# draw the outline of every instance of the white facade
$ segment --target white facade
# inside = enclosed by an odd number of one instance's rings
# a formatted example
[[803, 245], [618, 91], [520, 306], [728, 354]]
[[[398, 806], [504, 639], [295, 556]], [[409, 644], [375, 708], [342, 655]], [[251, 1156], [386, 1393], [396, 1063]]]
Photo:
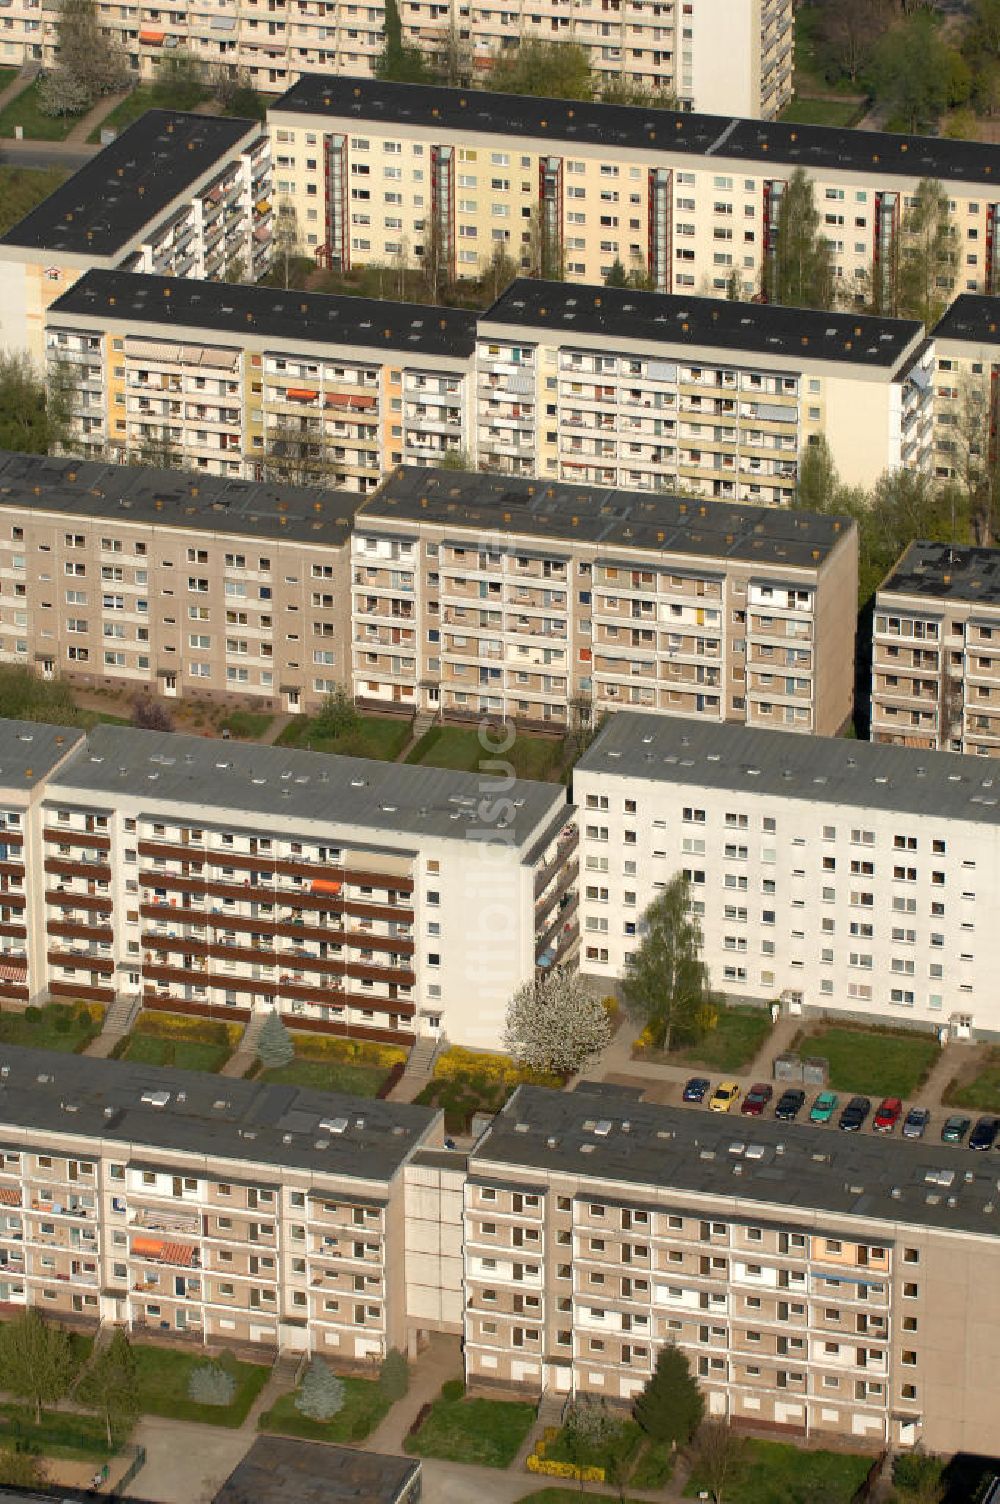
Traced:
[[789, 991], [801, 995], [803, 1006], [913, 1026], [1000, 1033], [1000, 1007], [994, 983], [1000, 963], [1000, 940], [991, 907], [1000, 877], [1000, 808], [990, 769], [977, 759], [826, 738], [801, 741], [787, 735], [728, 727], [676, 726], [651, 717], [616, 715], [575, 770], [574, 789], [581, 827], [581, 969], [590, 976], [620, 978], [641, 932], [641, 916], [658, 891], [681, 870], [688, 874], [713, 985], [723, 991], [765, 1001]]

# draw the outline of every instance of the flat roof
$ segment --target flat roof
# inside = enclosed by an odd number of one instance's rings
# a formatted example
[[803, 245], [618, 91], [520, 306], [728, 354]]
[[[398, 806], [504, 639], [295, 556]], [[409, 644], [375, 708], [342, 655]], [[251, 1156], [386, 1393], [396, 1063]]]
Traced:
[[441, 525], [460, 532], [545, 538], [567, 543], [579, 540], [608, 549], [645, 549], [666, 558], [682, 554], [703, 559], [718, 558], [815, 569], [855, 530], [851, 518], [778, 508], [677, 497], [555, 481], [414, 467], [397, 467], [359, 510], [355, 522], [356, 531], [380, 518]]
[[2, 236], [0, 244], [97, 257], [111, 256], [124, 248], [143, 230], [252, 131], [263, 134], [265, 129], [250, 119], [215, 117], [151, 108]]
[[993, 606], [1000, 604], [1000, 549], [950, 545], [945, 543], [916, 540], [910, 543], [879, 588], [878, 596], [897, 594], [938, 599], [944, 598]]
[[991, 344], [1000, 344], [1000, 298], [983, 294], [964, 293], [959, 295], [947, 309], [931, 333], [934, 340], [952, 340]]
[[575, 335], [601, 335], [616, 340], [634, 340], [651, 349], [663, 347], [682, 350], [712, 348], [813, 361], [831, 361], [893, 369], [910, 345], [924, 333], [917, 321], [728, 300], [519, 278], [479, 318], [480, 331], [485, 334], [493, 323], [557, 331], [564, 343]]
[[84, 741], [84, 732], [76, 727], [13, 719], [0, 719], [0, 788], [34, 788], [44, 781], [54, 767]]
[[[596, 1098], [585, 1091], [568, 1093], [521, 1085], [470, 1154], [470, 1174], [482, 1176], [491, 1164], [613, 1182], [626, 1186], [652, 1186], [695, 1198], [705, 1195], [738, 1198], [740, 1220], [754, 1221], [762, 1205], [795, 1210], [806, 1216], [828, 1213], [873, 1220], [1000, 1236], [1000, 1200], [996, 1193], [996, 1170], [989, 1158], [926, 1142], [826, 1132], [808, 1124], [726, 1118], [695, 1109], [651, 1104], [626, 1093], [617, 1101], [608, 1093]], [[872, 1271], [870, 1283], [884, 1283], [885, 1276]]]
[[342, 546], [351, 534], [354, 515], [364, 499], [358, 492], [217, 477], [206, 473], [109, 464], [66, 457], [38, 456], [0, 450], [0, 506], [14, 506], [23, 511], [49, 512], [102, 522], [137, 523], [251, 537], [263, 540], [289, 540], [320, 545]]
[[551, 99], [352, 77], [312, 74], [303, 76], [270, 107], [269, 116], [277, 112], [326, 115], [440, 131], [442, 127], [512, 137], [541, 138], [613, 150], [627, 148], [801, 166], [813, 171], [877, 172], [879, 176], [900, 175], [989, 183], [1000, 179], [1000, 147], [971, 141], [680, 112], [654, 108]]
[[226, 335], [236, 336], [240, 348], [249, 333], [282, 343], [296, 341], [468, 359], [475, 346], [476, 313], [467, 310], [354, 297], [109, 270], [90, 270], [49, 307], [49, 315], [86, 316], [123, 323], [154, 324], [182, 329], [195, 327], [218, 336], [213, 343], [224, 344]]
[[[335, 827], [359, 827], [374, 833], [399, 833], [417, 847], [423, 837], [487, 843], [500, 837], [511, 853], [522, 849], [542, 823], [570, 813], [563, 785], [519, 780], [504, 785], [503, 809], [486, 819], [479, 816], [485, 785], [479, 774], [271, 746], [98, 724], [65, 767], [49, 781], [52, 792], [66, 797], [70, 790], [115, 801], [124, 796], [152, 804], [175, 801], [185, 810], [212, 809], [279, 822], [323, 822], [332, 837]], [[484, 761], [496, 760], [496, 751], [483, 750]]]
[[354, 1448], [273, 1436], [258, 1437], [249, 1451], [215, 1495], [212, 1504], [370, 1504], [395, 1504], [421, 1466], [419, 1460], [358, 1450]]
[[[387, 1182], [426, 1135], [437, 1115], [435, 1109], [306, 1088], [214, 1076], [204, 1073], [0, 1044], [0, 1050], [0, 1124], [2, 1128], [67, 1134], [79, 1139], [97, 1138], [124, 1145], [135, 1160], [158, 1151], [178, 1151], [216, 1161], [242, 1161]], [[148, 1100], [150, 1093], [168, 1098], [160, 1106]]]
[[988, 758], [834, 737], [802, 736], [797, 733], [727, 724], [708, 724], [622, 710], [611, 716], [576, 766], [575, 774], [598, 773], [706, 789], [722, 790], [841, 805], [861, 810], [869, 808], [1000, 825], [1000, 773]]

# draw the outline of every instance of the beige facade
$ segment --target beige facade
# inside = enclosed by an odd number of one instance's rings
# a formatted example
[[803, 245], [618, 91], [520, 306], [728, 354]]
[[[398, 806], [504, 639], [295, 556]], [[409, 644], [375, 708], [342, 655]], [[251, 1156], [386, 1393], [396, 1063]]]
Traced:
[[578, 940], [574, 812], [561, 785], [516, 781], [494, 800], [488, 766], [483, 777], [284, 749], [104, 726], [51, 778], [33, 813], [35, 853], [15, 887], [25, 896], [29, 931], [40, 936], [36, 965], [19, 978], [31, 999], [50, 995], [109, 1005], [119, 996], [137, 1005], [240, 1019], [275, 1008], [296, 1028], [408, 1044], [421, 1035], [498, 1049], [512, 992], [542, 969], [573, 958]]
[[967, 294], [955, 299], [935, 328], [935, 475], [972, 491], [993, 484], [989, 480], [997, 465], [997, 408], [1000, 373], [1000, 298]]
[[969, 1168], [963, 1185], [954, 1150], [897, 1143], [865, 1143], [812, 1127], [760, 1121], [741, 1129], [693, 1110], [649, 1106], [635, 1093], [560, 1096], [522, 1087], [470, 1155], [465, 1214], [465, 1348], [469, 1382], [590, 1395], [628, 1404], [643, 1387], [665, 1342], [684, 1350], [704, 1390], [708, 1415], [772, 1433], [907, 1449], [919, 1443], [932, 1452], [988, 1450], [994, 1426], [989, 1356], [1000, 1330], [1000, 1303], [984, 1289], [999, 1264], [989, 1166]]
[[[668, 5], [651, 15], [635, 0], [602, 11], [590, 0], [566, 14], [557, 0], [530, 9], [519, 2], [506, 11], [488, 4], [437, 4], [422, 0], [403, 0], [399, 7], [404, 43], [419, 47], [433, 62], [442, 63], [451, 55], [460, 66], [478, 74], [525, 38], [571, 42], [584, 49], [600, 80], [637, 79], [647, 88], [675, 94], [685, 108], [774, 118], [792, 94], [792, 9], [790, 0], [700, 0], [687, 7]], [[102, 27], [124, 48], [132, 68], [144, 80], [156, 79], [161, 64], [182, 53], [209, 68], [247, 75], [255, 89], [280, 92], [308, 72], [371, 76], [385, 40], [384, 2], [338, 6], [327, 0], [303, 0], [294, 7], [285, 0], [264, 7], [262, 0], [186, 5], [177, 0], [125, 12], [111, 0], [98, 0], [97, 13]], [[7, 65], [55, 61], [57, 39], [54, 7], [39, 0], [12, 0], [0, 23], [0, 61]], [[727, 36], [727, 48], [718, 48], [718, 36]]]
[[731, 117], [732, 106], [717, 117], [317, 76], [303, 79], [271, 107], [268, 117], [278, 190], [293, 203], [304, 245], [324, 263], [341, 267], [422, 257], [432, 231], [457, 277], [478, 277], [499, 247], [525, 272], [559, 266], [568, 282], [602, 283], [617, 257], [627, 271], [650, 277], [657, 291], [757, 295], [775, 249], [782, 192], [797, 165], [811, 177], [821, 225], [831, 242], [841, 304], [862, 303], [872, 279], [894, 276], [903, 217], [922, 177], [940, 178], [949, 191], [958, 250], [954, 292], [983, 292], [993, 288], [1000, 147]]
[[4, 1052], [3, 1152], [0, 1156], [0, 1302], [6, 1310], [30, 1305], [57, 1319], [120, 1322], [133, 1331], [223, 1347], [241, 1343], [317, 1353], [340, 1365], [371, 1365], [410, 1339], [403, 1271], [404, 1175], [422, 1146], [441, 1143], [441, 1121], [432, 1111], [303, 1090], [290, 1102], [271, 1100], [276, 1088], [227, 1081], [224, 1102], [212, 1077], [134, 1069], [126, 1063], [78, 1059], [65, 1075], [65, 1057], [6, 1046]]
[[909, 546], [875, 595], [872, 653], [871, 737], [874, 741], [992, 756], [1000, 756], [1000, 601], [997, 551], [914, 541]]
[[238, 266], [247, 278], [263, 277], [270, 263], [272, 231], [270, 155], [268, 135], [255, 122], [197, 116], [154, 109], [145, 114], [0, 239], [0, 339], [10, 349], [26, 349], [35, 362], [44, 363], [46, 350], [45, 325], [49, 310], [88, 270], [113, 268], [179, 278], [218, 280]]
[[217, 287], [131, 273], [91, 273], [48, 312], [45, 345], [50, 367], [67, 365], [81, 373], [73, 392], [76, 432], [84, 455], [120, 462], [172, 460], [201, 474], [258, 479], [266, 477], [366, 493], [374, 489], [391, 465], [438, 463], [450, 449], [467, 449], [474, 319], [464, 311], [356, 298], [285, 292], [263, 287]]
[[391, 478], [357, 515], [352, 540], [353, 688], [358, 699], [373, 706], [412, 706], [454, 718], [499, 715], [518, 721], [565, 728], [629, 706], [675, 715], [832, 734], [851, 716], [857, 537], [848, 520], [468, 474], [403, 471]]

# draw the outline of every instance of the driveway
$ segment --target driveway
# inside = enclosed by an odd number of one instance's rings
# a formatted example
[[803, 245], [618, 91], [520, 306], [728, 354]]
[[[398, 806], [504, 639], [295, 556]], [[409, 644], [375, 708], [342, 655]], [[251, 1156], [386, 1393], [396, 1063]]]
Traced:
[[159, 1504], [209, 1504], [223, 1482], [242, 1459], [254, 1441], [257, 1432], [250, 1429], [236, 1430], [182, 1422], [148, 1415], [136, 1427], [132, 1440], [146, 1448], [147, 1459], [125, 1496], [155, 1501]]

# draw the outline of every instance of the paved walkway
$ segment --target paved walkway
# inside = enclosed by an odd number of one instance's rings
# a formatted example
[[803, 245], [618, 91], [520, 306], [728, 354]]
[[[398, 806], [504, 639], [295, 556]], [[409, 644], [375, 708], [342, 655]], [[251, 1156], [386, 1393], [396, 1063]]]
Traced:
[[77, 146], [87, 144], [90, 134], [99, 127], [118, 105], [126, 99], [130, 91], [126, 90], [102, 97], [97, 103], [76, 122], [64, 140], [68, 146]]
[[[404, 1399], [395, 1404], [382, 1422], [364, 1443], [364, 1449], [389, 1454], [400, 1454], [404, 1451], [403, 1442], [421, 1407], [437, 1398], [444, 1382], [464, 1376], [460, 1339], [456, 1336], [436, 1333], [431, 1335], [430, 1343], [411, 1367], [410, 1389]], [[436, 1501], [437, 1496], [424, 1489], [425, 1498]], [[474, 1491], [465, 1497], [470, 1501], [474, 1496]]]
[[0, 111], [29, 88], [34, 81], [35, 72], [29, 71], [22, 71], [8, 86], [0, 91]]

